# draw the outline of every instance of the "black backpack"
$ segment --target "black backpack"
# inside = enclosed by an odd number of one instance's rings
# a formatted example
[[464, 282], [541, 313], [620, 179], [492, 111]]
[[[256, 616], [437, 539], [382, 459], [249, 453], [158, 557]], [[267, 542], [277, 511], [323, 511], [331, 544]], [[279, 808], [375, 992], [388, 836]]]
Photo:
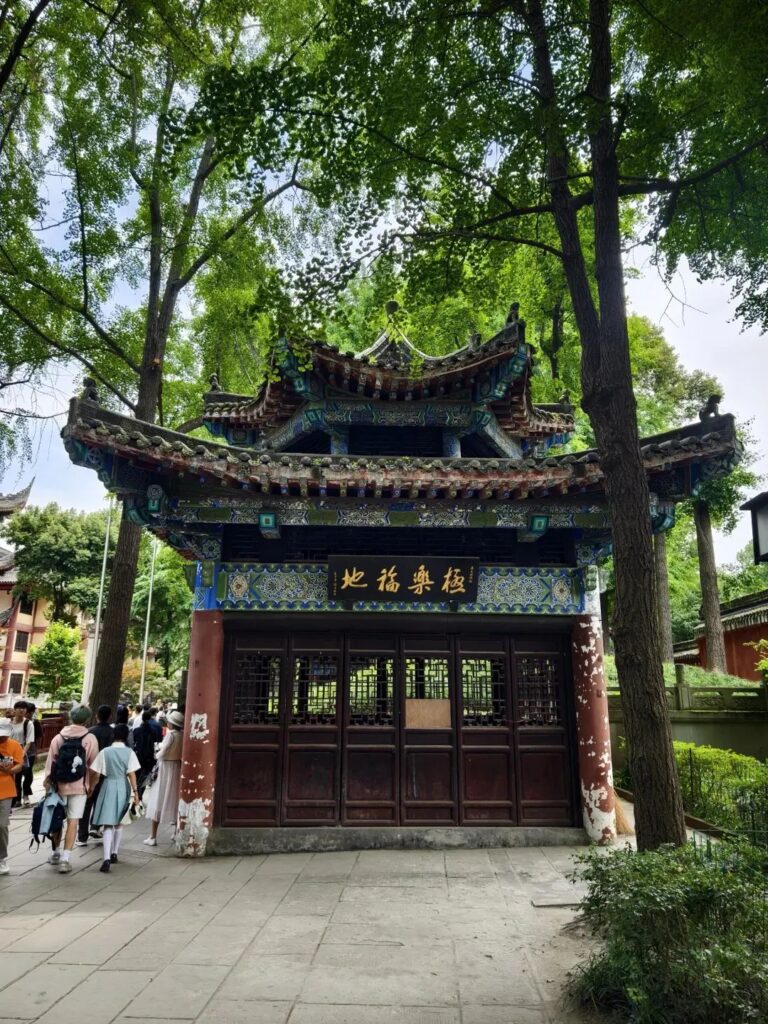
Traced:
[[43, 732], [41, 723], [37, 718], [32, 719], [34, 731], [34, 742], [36, 746], [42, 743]]
[[81, 736], [63, 740], [53, 764], [52, 773], [52, 778], [55, 783], [69, 783], [84, 779], [86, 774], [86, 755]]

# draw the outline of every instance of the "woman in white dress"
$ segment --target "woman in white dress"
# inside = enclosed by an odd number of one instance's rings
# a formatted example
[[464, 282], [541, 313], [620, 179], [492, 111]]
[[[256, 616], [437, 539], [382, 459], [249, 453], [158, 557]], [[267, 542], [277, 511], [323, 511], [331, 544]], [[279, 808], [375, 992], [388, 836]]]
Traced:
[[178, 814], [179, 788], [180, 782], [184, 718], [181, 712], [174, 710], [167, 715], [168, 731], [162, 742], [157, 755], [158, 770], [157, 778], [150, 790], [146, 814], [151, 823], [150, 836], [143, 842], [146, 846], [157, 846], [157, 835], [160, 824], [165, 823], [176, 825]]

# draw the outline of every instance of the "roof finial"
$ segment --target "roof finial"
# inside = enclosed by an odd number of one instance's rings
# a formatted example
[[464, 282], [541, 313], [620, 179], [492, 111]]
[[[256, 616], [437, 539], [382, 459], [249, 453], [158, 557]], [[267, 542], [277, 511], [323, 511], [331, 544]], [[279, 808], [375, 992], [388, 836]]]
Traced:
[[221, 390], [219, 382], [218, 374], [215, 372], [209, 375], [210, 386], [209, 390], [212, 392], [217, 392]]
[[390, 299], [385, 304], [385, 311], [389, 319], [392, 320], [394, 316], [400, 309], [400, 305], [398, 301], [394, 299]]
[[710, 418], [714, 418], [720, 416], [719, 408], [719, 404], [722, 400], [721, 394], [713, 394], [708, 397], [706, 402], [699, 412], [699, 418], [702, 422]]
[[81, 394], [81, 399], [93, 402], [99, 404], [99, 395], [96, 386], [96, 381], [91, 377], [85, 377], [83, 380], [83, 390]]
[[510, 306], [506, 321], [506, 326], [516, 325], [519, 320], [519, 312], [520, 304], [517, 302], [513, 302]]

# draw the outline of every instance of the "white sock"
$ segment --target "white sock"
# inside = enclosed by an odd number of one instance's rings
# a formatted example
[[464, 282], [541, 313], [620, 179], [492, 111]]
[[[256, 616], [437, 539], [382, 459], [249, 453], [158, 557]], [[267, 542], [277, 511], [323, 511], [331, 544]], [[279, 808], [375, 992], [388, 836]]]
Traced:
[[120, 846], [123, 830], [122, 826], [117, 826], [114, 830], [113, 842], [112, 847], [112, 853], [117, 854]]
[[61, 851], [61, 858], [60, 858], [62, 862], [68, 862], [70, 859], [71, 851], [65, 849]]
[[113, 829], [105, 826], [102, 837], [103, 849], [103, 860], [109, 860], [112, 846]]

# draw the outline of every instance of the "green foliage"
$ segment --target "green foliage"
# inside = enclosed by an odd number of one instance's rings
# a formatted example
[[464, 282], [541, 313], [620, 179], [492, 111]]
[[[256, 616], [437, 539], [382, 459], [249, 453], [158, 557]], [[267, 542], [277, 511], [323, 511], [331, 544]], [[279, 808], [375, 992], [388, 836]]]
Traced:
[[83, 513], [62, 509], [53, 503], [43, 507], [31, 506], [9, 518], [1, 527], [2, 534], [16, 546], [15, 562], [19, 578], [14, 590], [50, 601], [52, 620], [73, 621], [72, 609], [94, 613], [97, 602], [107, 516], [103, 513]]
[[750, 848], [726, 846], [719, 851], [700, 851], [690, 845], [639, 854], [627, 848], [610, 852], [594, 850], [579, 857], [578, 877], [587, 884], [587, 894], [581, 904], [582, 915], [595, 936], [601, 940], [601, 948], [572, 978], [571, 992], [579, 1002], [614, 1011], [634, 1024], [759, 1024], [768, 1014], [768, 921], [765, 908], [767, 863], [764, 855]]
[[41, 643], [31, 646], [29, 653], [29, 663], [36, 674], [29, 677], [28, 690], [31, 696], [36, 697], [47, 693], [52, 703], [62, 700], [69, 700], [81, 692], [83, 681], [83, 658], [79, 649], [81, 640], [79, 628], [71, 627], [60, 621], [55, 621], [50, 624]]
[[[685, 665], [685, 680], [688, 685], [699, 687], [718, 687], [729, 686], [742, 688], [751, 685], [742, 678], [722, 673], [713, 673], [701, 667]], [[611, 655], [606, 655], [604, 659], [605, 674], [608, 687], [615, 689], [619, 687], [615, 658]], [[665, 686], [674, 686], [676, 682], [675, 671], [675, 666], [669, 662], [663, 665]]]
[[[158, 550], [155, 566], [150, 621], [149, 646], [155, 649], [158, 662], [158, 673], [167, 677], [186, 666], [190, 632], [192, 596], [184, 574], [185, 561], [171, 548], [161, 544]], [[130, 635], [132, 649], [140, 653], [143, 645], [149, 590], [151, 554], [151, 540], [145, 536], [142, 549], [132, 603]]]
[[696, 817], [726, 830], [732, 830], [748, 838], [756, 845], [768, 846], [768, 765], [754, 758], [728, 750], [679, 742], [674, 742], [675, 756], [686, 811]]
[[720, 592], [723, 601], [730, 601], [740, 597], [766, 590], [768, 590], [768, 563], [754, 564], [753, 546], [751, 542], [737, 553], [736, 562], [721, 567], [719, 571]]

